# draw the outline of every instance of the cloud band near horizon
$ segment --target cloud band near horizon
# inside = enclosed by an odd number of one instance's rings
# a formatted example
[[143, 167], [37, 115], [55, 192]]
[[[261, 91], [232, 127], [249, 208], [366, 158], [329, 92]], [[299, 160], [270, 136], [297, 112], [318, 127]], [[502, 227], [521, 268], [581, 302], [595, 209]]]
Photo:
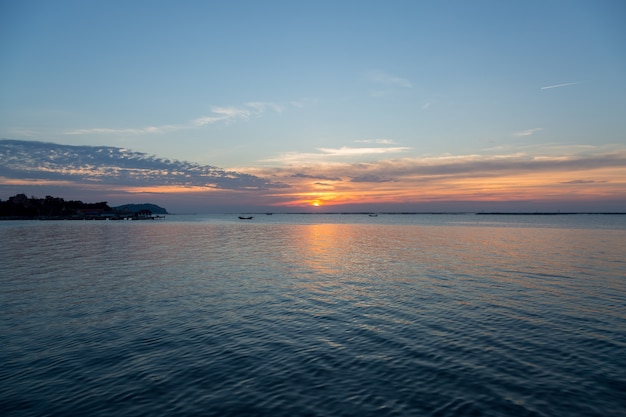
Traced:
[[[305, 164], [273, 167], [257, 167], [228, 171], [215, 167], [158, 158], [121, 148], [59, 145], [49, 143], [2, 140], [0, 144], [0, 180], [11, 187], [48, 186], [109, 191], [171, 195], [199, 194], [214, 195], [220, 193], [225, 202], [231, 192], [231, 204], [237, 204], [234, 194], [242, 203], [264, 206], [284, 206], [307, 207], [313, 205], [378, 204], [417, 204], [430, 201], [513, 201], [527, 199], [553, 199], [589, 201], [616, 200], [626, 195], [626, 147], [618, 146], [611, 149], [584, 147], [568, 153], [539, 154], [519, 153], [492, 155], [453, 155], [376, 160], [369, 162], [329, 162], [316, 158]], [[354, 148], [339, 148], [325, 154], [352, 154]]]

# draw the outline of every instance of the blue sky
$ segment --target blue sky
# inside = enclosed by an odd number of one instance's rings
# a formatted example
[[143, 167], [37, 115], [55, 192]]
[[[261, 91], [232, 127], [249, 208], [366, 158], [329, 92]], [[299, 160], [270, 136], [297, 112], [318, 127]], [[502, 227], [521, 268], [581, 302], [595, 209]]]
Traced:
[[[626, 5], [623, 1], [237, 1], [227, 2], [205, 1], [3, 1], [0, 9], [0, 138], [43, 141], [66, 145], [111, 146], [283, 180], [305, 171], [307, 175], [330, 178], [373, 178], [378, 185], [385, 180], [384, 166], [412, 163], [423, 166], [447, 159], [461, 162], [502, 158], [550, 159], [598, 157], [624, 153], [626, 146]], [[602, 198], [624, 191], [626, 178], [618, 171], [572, 173], [570, 182], [614, 185]], [[312, 186], [317, 182], [292, 184], [312, 194], [317, 188], [319, 201], [342, 200], [324, 192], [341, 189], [341, 182], [327, 183], [325, 191]], [[374, 173], [367, 177], [358, 168], [367, 163]], [[471, 192], [449, 198], [471, 199]], [[388, 176], [400, 189], [401, 178]]]

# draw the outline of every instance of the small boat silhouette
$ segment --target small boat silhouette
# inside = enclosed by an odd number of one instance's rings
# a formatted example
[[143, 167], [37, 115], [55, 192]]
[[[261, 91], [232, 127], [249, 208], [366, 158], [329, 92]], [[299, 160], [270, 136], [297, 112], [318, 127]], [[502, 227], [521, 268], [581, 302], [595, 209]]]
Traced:
[[244, 216], [239, 216], [238, 218], [242, 220], [249, 220], [253, 219], [253, 216], [246, 217]]

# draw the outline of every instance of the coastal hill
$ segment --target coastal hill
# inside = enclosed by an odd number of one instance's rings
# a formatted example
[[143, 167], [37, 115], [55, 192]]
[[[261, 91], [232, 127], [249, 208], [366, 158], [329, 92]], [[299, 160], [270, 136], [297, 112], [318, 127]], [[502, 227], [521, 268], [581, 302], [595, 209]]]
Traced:
[[162, 215], [169, 214], [166, 209], [157, 205], [149, 203], [144, 203], [142, 204], [127, 204], [120, 206], [114, 207], [113, 210], [120, 212], [126, 212], [137, 213], [144, 210], [148, 210], [154, 214], [158, 214]]
[[15, 219], [38, 219], [42, 220], [49, 219], [115, 219], [140, 217], [145, 218], [152, 218], [152, 214], [159, 215], [169, 214], [166, 209], [156, 205], [147, 203], [141, 204], [128, 204], [117, 207], [110, 207], [107, 202], [87, 203], [71, 200], [67, 201], [62, 198], [50, 196], [44, 198], [28, 197], [24, 194], [19, 194], [9, 197], [7, 201], [0, 200], [0, 219], [6, 220]]

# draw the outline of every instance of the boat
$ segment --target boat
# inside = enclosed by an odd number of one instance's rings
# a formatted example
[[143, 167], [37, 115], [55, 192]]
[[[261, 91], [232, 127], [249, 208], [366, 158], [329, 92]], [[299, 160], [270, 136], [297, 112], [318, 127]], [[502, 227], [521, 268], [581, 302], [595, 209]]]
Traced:
[[242, 220], [249, 220], [253, 219], [253, 216], [246, 217], [244, 216], [239, 216], [238, 218]]
[[376, 217], [379, 215], [377, 214], [373, 213], [368, 215], [371, 217]]

